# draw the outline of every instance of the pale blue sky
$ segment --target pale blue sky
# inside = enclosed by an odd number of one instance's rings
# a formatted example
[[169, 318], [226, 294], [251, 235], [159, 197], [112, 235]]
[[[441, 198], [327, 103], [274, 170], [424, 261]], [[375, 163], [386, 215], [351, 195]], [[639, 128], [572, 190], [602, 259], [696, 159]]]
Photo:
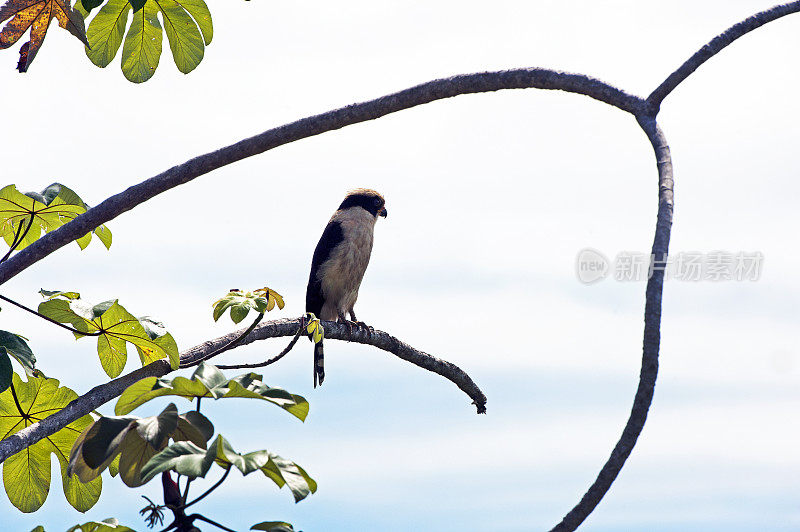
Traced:
[[[459, 97], [298, 142], [199, 178], [113, 220], [113, 249], [65, 247], [3, 286], [2, 294], [36, 305], [38, 288], [78, 290], [91, 302], [117, 297], [132, 312], [164, 319], [182, 349], [232, 330], [229, 321], [211, 322], [211, 303], [228, 289], [270, 286], [286, 297], [282, 318], [300, 315], [311, 254], [322, 228], [347, 189], [366, 185], [384, 193], [390, 215], [378, 223], [374, 253], [357, 306], [358, 317], [466, 370], [488, 395], [488, 414], [481, 417], [453, 384], [379, 351], [332, 341], [326, 346], [326, 383], [312, 390], [311, 349], [307, 342], [266, 372], [265, 381], [308, 397], [312, 410], [305, 425], [269, 405], [242, 402], [205, 406], [237, 450], [268, 449], [300, 463], [319, 481], [320, 492], [299, 504], [261, 478], [233, 478], [198, 510], [239, 531], [260, 520], [285, 519], [306, 531], [542, 530], [551, 527], [575, 504], [599, 471], [626, 421], [639, 372], [644, 284], [606, 281], [587, 287], [576, 280], [574, 260], [581, 248], [593, 247], [612, 257], [621, 251], [649, 251], [655, 221], [657, 188], [654, 157], [633, 117], [579, 95], [529, 90]], [[451, 74], [525, 66], [542, 66], [587, 73], [643, 96], [701, 45], [733, 23], [773, 4], [767, 0], [642, 2], [626, 1], [354, 2], [237, 2], [210, 5], [216, 32], [202, 64], [187, 77], [177, 72], [166, 50], [154, 79], [138, 87], [125, 81], [117, 60], [104, 71], [91, 65], [72, 36], [53, 26], [29, 73], [15, 74], [16, 48], [1, 53], [3, 180], [30, 191], [60, 180], [94, 203], [186, 159], [292, 120]], [[797, 225], [800, 16], [793, 15], [750, 34], [707, 63], [664, 102], [660, 119], [675, 158], [676, 204], [672, 251], [761, 251], [766, 258], [759, 282], [669, 282], [665, 288], [661, 372], [651, 413], [639, 444], [611, 490], [582, 531], [797, 530], [800, 526], [800, 386]], [[81, 393], [105, 378], [91, 344], [4, 306], [1, 327], [30, 336], [42, 369]], [[22, 516], [0, 495], [1, 520], [9, 530], [27, 530], [43, 523], [50, 532], [113, 515], [140, 531], [140, 494], [154, 495], [156, 486], [132, 491], [111, 478], [98, 505], [84, 516], [69, 508], [56, 481], [41, 512]], [[253, 361], [282, 349], [283, 340], [245, 347], [223, 359]], [[149, 416], [163, 405], [136, 411]]]

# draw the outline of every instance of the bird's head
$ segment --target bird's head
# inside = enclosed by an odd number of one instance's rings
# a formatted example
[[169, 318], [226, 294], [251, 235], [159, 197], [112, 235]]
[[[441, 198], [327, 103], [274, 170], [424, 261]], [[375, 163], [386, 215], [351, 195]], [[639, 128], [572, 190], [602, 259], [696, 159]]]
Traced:
[[344, 200], [339, 207], [339, 211], [353, 207], [360, 207], [364, 209], [374, 216], [378, 216], [387, 217], [387, 211], [385, 205], [385, 201], [382, 195], [375, 191], [370, 189], [359, 188], [348, 192]]

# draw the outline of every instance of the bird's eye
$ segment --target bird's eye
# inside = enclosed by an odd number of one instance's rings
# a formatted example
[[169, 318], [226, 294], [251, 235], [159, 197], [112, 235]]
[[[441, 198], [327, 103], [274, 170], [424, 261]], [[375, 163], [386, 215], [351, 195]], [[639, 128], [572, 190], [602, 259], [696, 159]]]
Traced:
[[376, 206], [380, 206], [381, 204], [381, 199], [379, 198], [375, 198], [374, 201], [374, 205]]

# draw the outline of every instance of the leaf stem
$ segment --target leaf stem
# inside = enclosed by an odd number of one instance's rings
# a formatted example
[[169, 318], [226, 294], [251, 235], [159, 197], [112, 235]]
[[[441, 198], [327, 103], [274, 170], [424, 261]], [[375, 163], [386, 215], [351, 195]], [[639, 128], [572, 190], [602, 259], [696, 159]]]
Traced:
[[24, 412], [20, 403], [14, 386], [11, 382], [10, 387], [14, 401], [18, 410], [20, 414], [24, 419], [28, 419], [29, 415], [25, 412]]
[[83, 332], [59, 322], [32, 309], [0, 294], [0, 299], [1, 299], [18, 307], [42, 318], [58, 326], [77, 334], [85, 336], [100, 336], [103, 331], [91, 332]]
[[263, 367], [275, 363], [289, 353], [298, 340], [305, 328], [305, 322], [301, 318], [300, 327], [285, 349], [281, 351], [278, 355], [263, 362], [247, 364], [227, 365], [215, 365], [221, 369], [235, 369], [254, 368]]
[[242, 340], [258, 325], [265, 315], [263, 312], [258, 314], [258, 315], [252, 324], [238, 337], [214, 351], [198, 359], [191, 364], [183, 367], [191, 367], [199, 364], [203, 361], [213, 357], [220, 353], [229, 349]]
[[184, 502], [187, 500], [190, 485], [193, 479], [191, 477], [187, 477], [187, 481], [185, 486], [184, 491], [182, 498]]
[[198, 502], [204, 498], [212, 492], [224, 482], [233, 467], [234, 466], [230, 465], [220, 479], [204, 493], [190, 503], [185, 504], [182, 508], [184, 510], [190, 506]]

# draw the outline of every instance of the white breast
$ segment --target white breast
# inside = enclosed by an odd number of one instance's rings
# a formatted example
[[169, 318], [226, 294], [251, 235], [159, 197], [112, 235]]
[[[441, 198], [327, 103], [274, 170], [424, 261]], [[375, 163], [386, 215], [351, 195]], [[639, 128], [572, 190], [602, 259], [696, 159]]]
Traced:
[[341, 225], [344, 239], [342, 243], [333, 250], [328, 260], [323, 264], [318, 273], [325, 301], [320, 318], [324, 320], [335, 320], [339, 313], [344, 313], [353, 308], [358, 296], [358, 291], [370, 259], [376, 218], [361, 207], [353, 207], [342, 211], [337, 211], [330, 221], [338, 221]]

